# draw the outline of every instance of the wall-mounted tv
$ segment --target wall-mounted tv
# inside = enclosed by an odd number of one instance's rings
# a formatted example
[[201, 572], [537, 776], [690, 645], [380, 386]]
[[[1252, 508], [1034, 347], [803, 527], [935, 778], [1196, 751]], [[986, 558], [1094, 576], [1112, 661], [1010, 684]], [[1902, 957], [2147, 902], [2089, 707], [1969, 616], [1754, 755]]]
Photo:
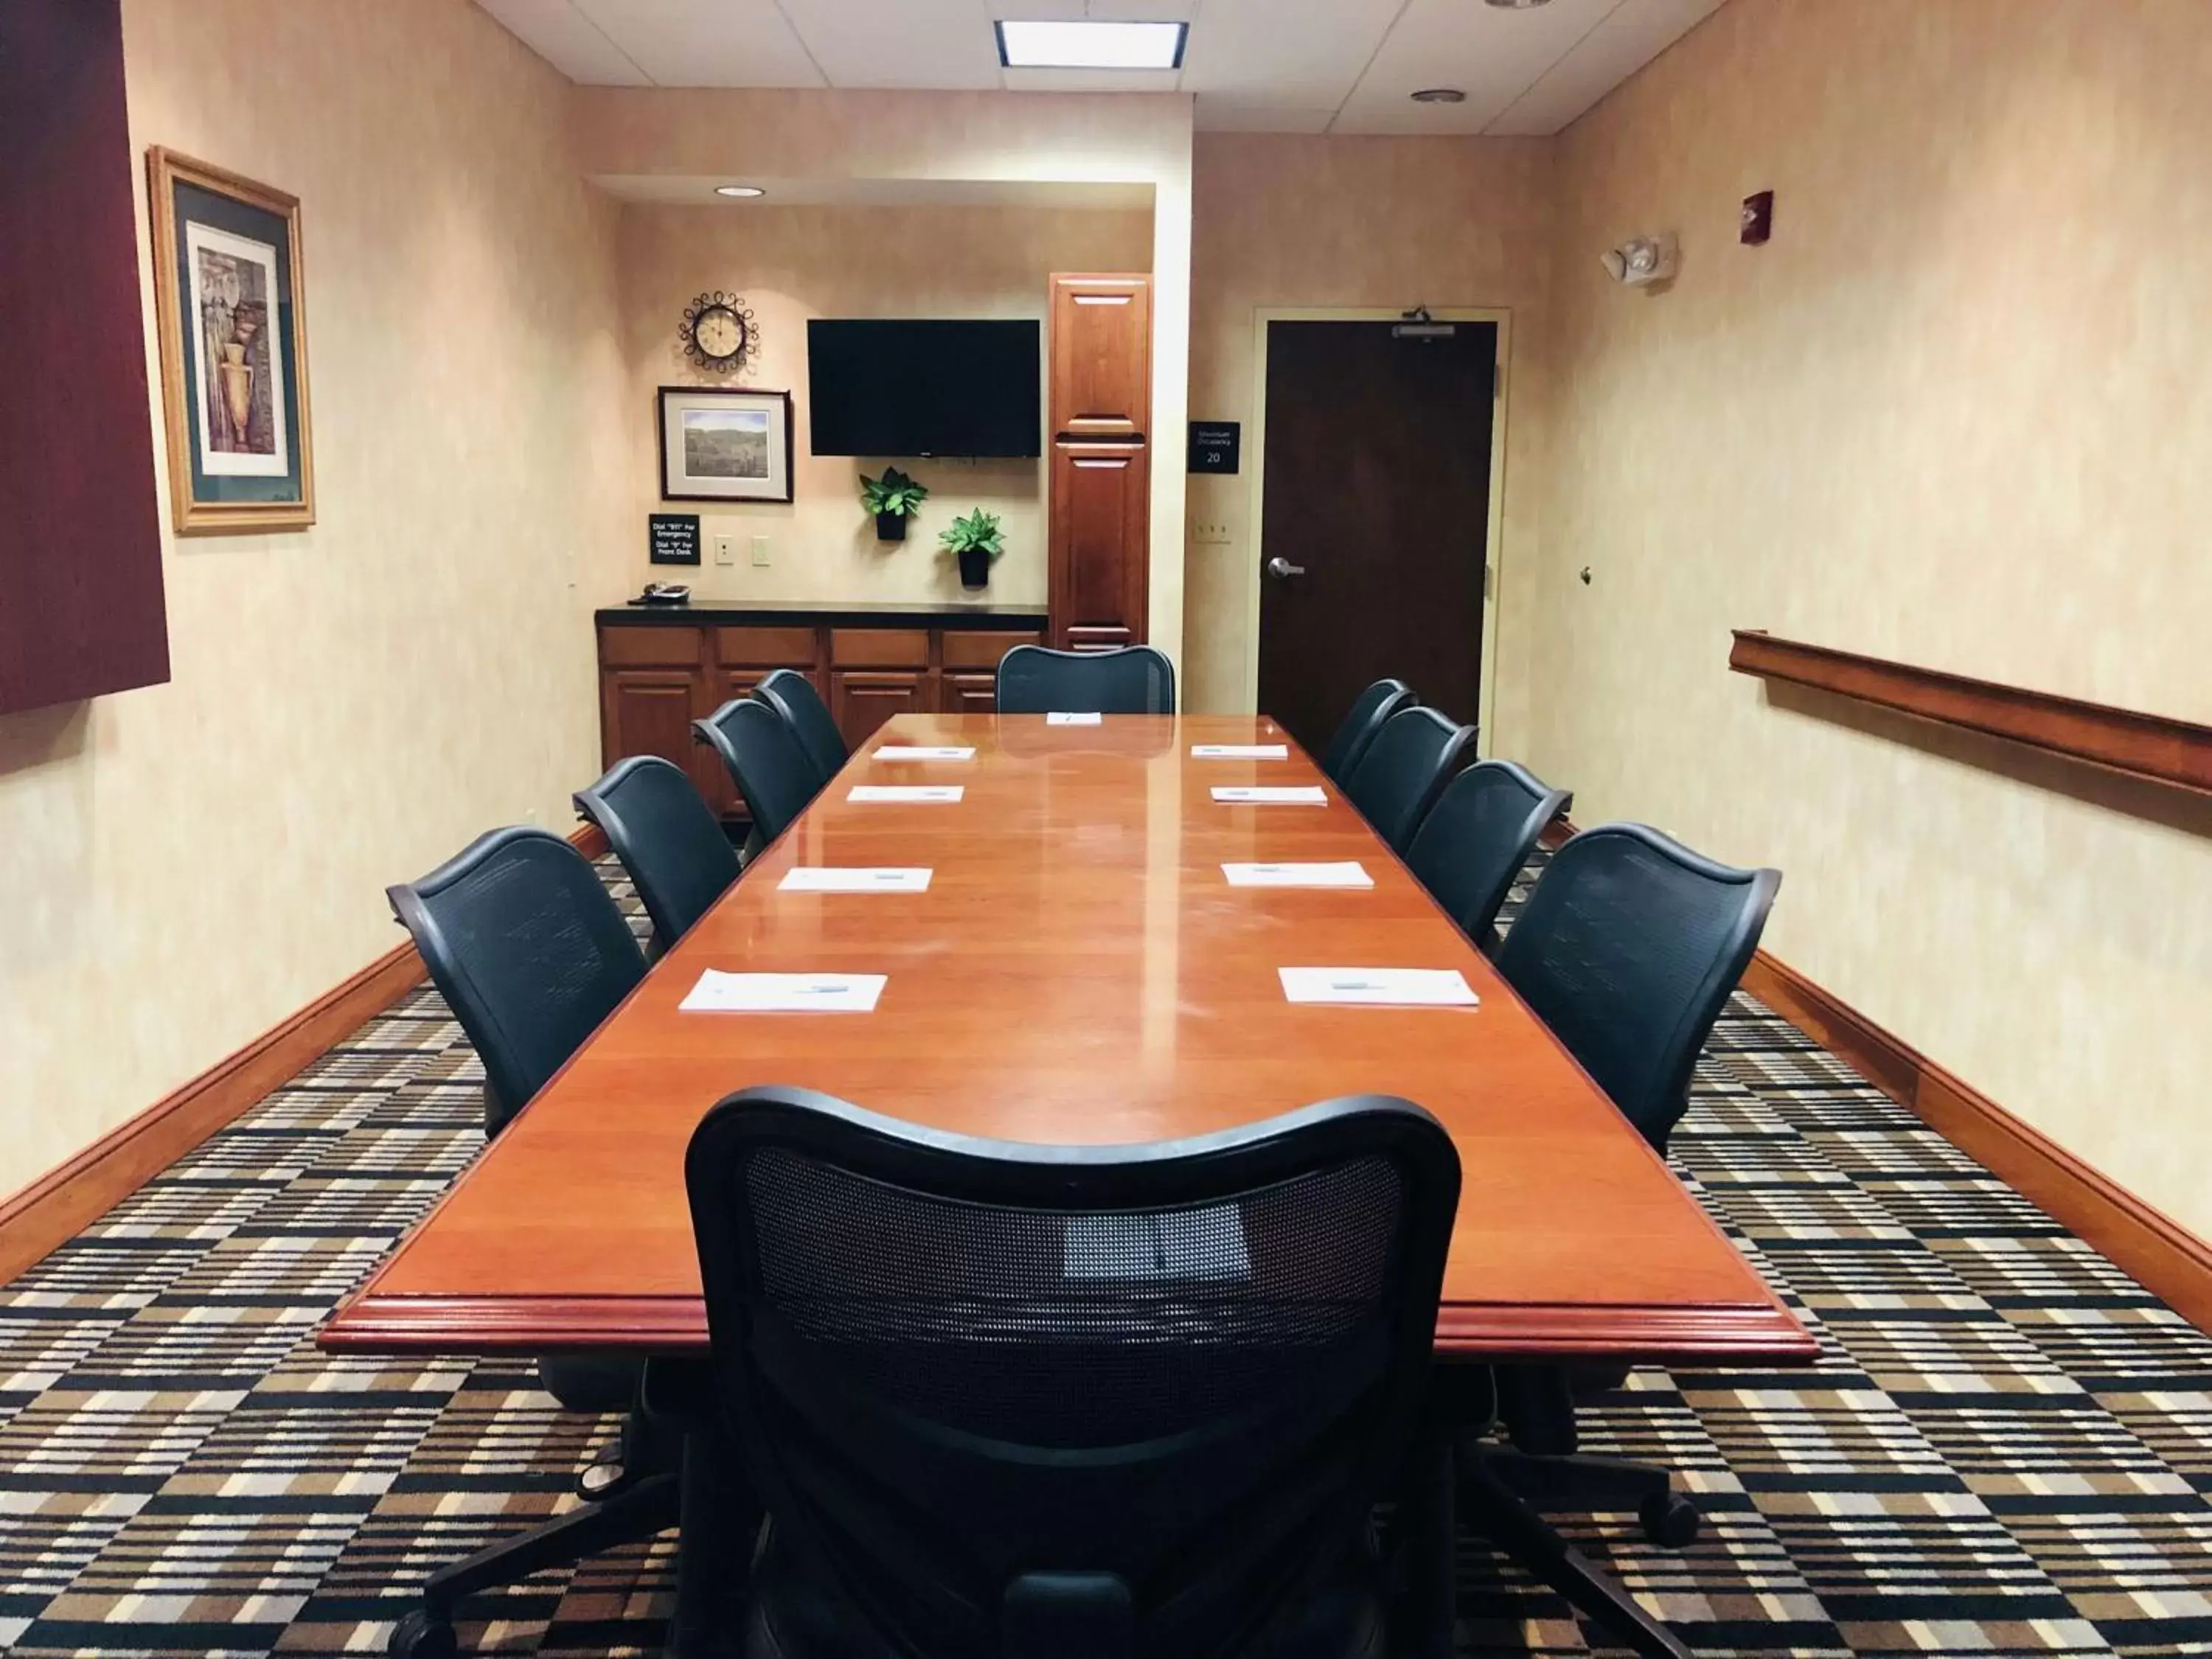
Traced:
[[811, 451], [817, 455], [991, 457], [1036, 457], [1041, 453], [1041, 325], [1037, 321], [817, 319], [808, 322], [809, 405]]

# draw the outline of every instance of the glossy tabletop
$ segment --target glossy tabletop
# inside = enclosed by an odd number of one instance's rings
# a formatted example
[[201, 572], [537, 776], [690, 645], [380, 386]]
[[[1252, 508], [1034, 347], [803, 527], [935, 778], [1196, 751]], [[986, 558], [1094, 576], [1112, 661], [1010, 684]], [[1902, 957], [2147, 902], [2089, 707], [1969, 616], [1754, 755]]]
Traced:
[[[1498, 1358], [1598, 1354], [1661, 1359], [1811, 1358], [1812, 1340], [1662, 1164], [1329, 784], [1324, 805], [1218, 805], [1213, 785], [1324, 783], [1317, 767], [1272, 721], [1249, 717], [1113, 718], [1097, 726], [1048, 726], [1042, 717], [900, 715], [871, 740], [781, 841], [763, 853], [325, 1328], [325, 1347], [395, 1352], [693, 1351], [705, 1346], [705, 1320], [681, 1170], [696, 1121], [726, 1092], [753, 1084], [796, 1084], [936, 1128], [1049, 1144], [1135, 1142], [1202, 1133], [1345, 1094], [1392, 1093], [1420, 1103], [1446, 1124], [1462, 1154], [1463, 1186], [1438, 1324], [1438, 1349]], [[886, 974], [873, 1013], [681, 1013], [677, 1005], [706, 969]], [[1477, 1009], [1294, 1006], [1285, 1001], [1278, 967], [1456, 967], [1481, 996]], [[930, 866], [932, 885], [921, 894], [783, 893], [776, 884], [793, 865]], [[1222, 863], [1359, 860], [1375, 880], [1365, 891], [1230, 888]], [[960, 783], [957, 804], [852, 803], [854, 783]], [[974, 745], [968, 762], [886, 762], [873, 757], [884, 744]], [[1196, 759], [1193, 744], [1286, 743], [1283, 761]]]

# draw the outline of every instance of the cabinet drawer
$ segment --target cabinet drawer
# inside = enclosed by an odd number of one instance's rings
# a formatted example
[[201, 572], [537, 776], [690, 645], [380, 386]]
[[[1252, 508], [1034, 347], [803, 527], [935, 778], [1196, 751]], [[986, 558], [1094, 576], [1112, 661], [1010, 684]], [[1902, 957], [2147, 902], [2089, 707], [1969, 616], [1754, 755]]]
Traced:
[[831, 662], [836, 667], [926, 667], [928, 661], [928, 633], [921, 629], [836, 629], [831, 631]]
[[631, 626], [616, 625], [602, 627], [599, 635], [600, 662], [606, 667], [653, 667], [692, 668], [698, 664], [701, 630], [693, 626], [644, 624]]
[[1042, 644], [1042, 633], [1013, 631], [946, 631], [943, 635], [941, 665], [947, 670], [994, 670], [1002, 657], [1017, 646]]
[[812, 628], [725, 627], [715, 629], [717, 660], [726, 665], [811, 668], [815, 665], [817, 646], [817, 631]]
[[1074, 651], [1106, 651], [1123, 648], [1135, 642], [1131, 630], [1125, 626], [1072, 626], [1067, 630], [1067, 649]]

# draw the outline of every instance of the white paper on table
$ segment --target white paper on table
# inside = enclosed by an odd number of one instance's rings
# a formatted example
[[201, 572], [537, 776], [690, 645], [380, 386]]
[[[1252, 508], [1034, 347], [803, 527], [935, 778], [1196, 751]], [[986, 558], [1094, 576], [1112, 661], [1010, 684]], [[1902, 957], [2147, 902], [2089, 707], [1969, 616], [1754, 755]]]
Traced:
[[855, 785], [849, 791], [846, 799], [857, 803], [954, 803], [963, 799], [963, 786], [893, 786]]
[[973, 746], [884, 745], [872, 751], [872, 759], [897, 762], [946, 761], [965, 761], [972, 759], [975, 752]]
[[1097, 712], [1048, 712], [1045, 717], [1047, 726], [1091, 726], [1102, 724], [1103, 716]]
[[790, 868], [778, 884], [778, 890], [805, 892], [915, 892], [928, 890], [933, 872], [925, 867], [848, 867], [811, 866]]
[[1280, 887], [1370, 889], [1374, 882], [1358, 861], [1337, 862], [1244, 863], [1224, 863], [1221, 866], [1230, 885], [1238, 887]]
[[1324, 805], [1328, 798], [1321, 786], [1237, 787], [1217, 786], [1211, 789], [1212, 799], [1224, 804], [1273, 804]]
[[887, 979], [881, 974], [849, 975], [726, 972], [708, 969], [679, 1005], [684, 1012], [872, 1012]]
[[1286, 998], [1290, 1002], [1404, 1006], [1477, 1006], [1480, 1000], [1458, 970], [1359, 967], [1285, 967], [1278, 969]]
[[1282, 760], [1289, 758], [1287, 744], [1197, 744], [1191, 746], [1192, 758], [1215, 759]]

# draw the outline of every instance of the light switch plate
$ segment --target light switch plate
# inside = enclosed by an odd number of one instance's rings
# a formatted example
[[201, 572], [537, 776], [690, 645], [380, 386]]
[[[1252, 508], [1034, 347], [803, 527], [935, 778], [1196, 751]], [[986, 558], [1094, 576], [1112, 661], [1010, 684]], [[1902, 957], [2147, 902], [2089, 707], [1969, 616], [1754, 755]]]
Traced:
[[768, 567], [770, 563], [769, 538], [764, 535], [755, 535], [750, 539], [750, 563], [756, 567]]
[[1192, 540], [1196, 545], [1226, 545], [1232, 540], [1227, 522], [1218, 520], [1200, 519], [1192, 521]]

